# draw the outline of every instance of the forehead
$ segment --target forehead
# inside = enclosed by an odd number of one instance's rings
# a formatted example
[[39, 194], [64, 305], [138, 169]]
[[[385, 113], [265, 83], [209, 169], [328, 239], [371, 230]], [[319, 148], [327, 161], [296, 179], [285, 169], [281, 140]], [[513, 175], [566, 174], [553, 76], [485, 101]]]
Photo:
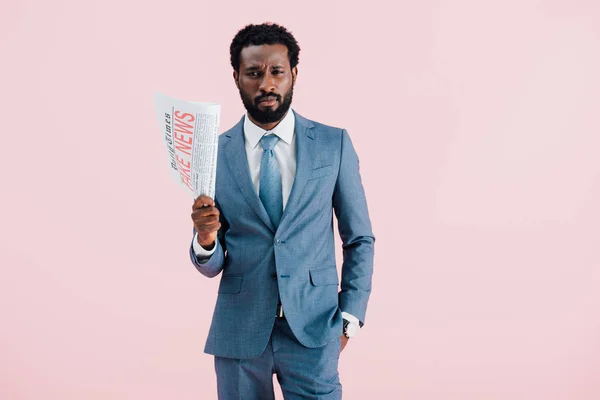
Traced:
[[240, 54], [240, 66], [243, 67], [257, 66], [272, 65], [276, 65], [289, 66], [288, 50], [286, 46], [282, 44], [274, 44], [272, 45], [254, 45], [243, 48]]

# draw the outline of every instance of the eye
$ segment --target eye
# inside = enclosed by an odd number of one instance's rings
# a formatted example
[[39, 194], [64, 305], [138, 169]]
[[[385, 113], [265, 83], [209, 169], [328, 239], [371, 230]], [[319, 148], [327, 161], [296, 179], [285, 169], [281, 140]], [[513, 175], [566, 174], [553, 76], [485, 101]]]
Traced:
[[247, 75], [247, 76], [252, 77], [256, 77], [258, 76], [258, 72], [254, 71], [250, 71], [252, 72], [248, 72]]

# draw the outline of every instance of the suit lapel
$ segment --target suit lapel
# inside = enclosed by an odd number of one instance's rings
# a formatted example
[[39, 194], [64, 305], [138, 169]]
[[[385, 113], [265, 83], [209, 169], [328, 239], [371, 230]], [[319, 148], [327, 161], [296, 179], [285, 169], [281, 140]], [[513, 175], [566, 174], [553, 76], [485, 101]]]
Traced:
[[283, 214], [278, 229], [284, 227], [286, 220], [289, 220], [288, 215], [293, 214], [298, 206], [298, 202], [301, 194], [311, 173], [313, 164], [317, 150], [315, 133], [313, 124], [308, 120], [294, 112], [295, 118], [296, 150], [296, 173], [293, 185]]
[[226, 135], [230, 138], [223, 147], [223, 151], [226, 158], [228, 167], [240, 190], [248, 203], [262, 221], [275, 233], [275, 229], [261, 201], [256, 192], [250, 176], [245, 148], [243, 129], [243, 122], [245, 117], [243, 117], [240, 122], [229, 131]]

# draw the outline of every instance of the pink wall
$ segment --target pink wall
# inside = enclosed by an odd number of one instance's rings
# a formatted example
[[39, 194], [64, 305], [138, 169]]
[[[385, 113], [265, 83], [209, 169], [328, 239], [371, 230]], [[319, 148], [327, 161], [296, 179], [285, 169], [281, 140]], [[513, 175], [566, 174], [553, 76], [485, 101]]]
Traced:
[[366, 326], [341, 355], [341, 376], [347, 399], [470, 400], [594, 400], [600, 398], [600, 73], [600, 3], [594, 0], [426, 1], [416, 2], [370, 1], [364, 4], [341, 1], [267, 2], [136, 1], [3, 0], [0, 9], [0, 84], [2, 204], [0, 211], [0, 396], [1, 400], [211, 399], [217, 397], [211, 357], [202, 353], [219, 281], [203, 278], [188, 261], [191, 199], [170, 180], [151, 97], [156, 90], [188, 100], [211, 100], [223, 103], [222, 130], [231, 126], [243, 113], [228, 61], [228, 46], [235, 32], [249, 22], [277, 21], [291, 28], [302, 48], [294, 107], [304, 116], [348, 129], [358, 150], [377, 241], [374, 289]]

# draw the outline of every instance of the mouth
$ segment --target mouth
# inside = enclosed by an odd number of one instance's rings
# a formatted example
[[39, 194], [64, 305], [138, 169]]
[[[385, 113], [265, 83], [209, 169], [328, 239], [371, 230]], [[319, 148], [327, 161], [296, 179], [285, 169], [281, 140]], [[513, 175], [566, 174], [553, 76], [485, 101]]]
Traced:
[[266, 106], [272, 106], [277, 104], [278, 102], [277, 97], [273, 96], [269, 96], [262, 99], [258, 102], [259, 105]]

